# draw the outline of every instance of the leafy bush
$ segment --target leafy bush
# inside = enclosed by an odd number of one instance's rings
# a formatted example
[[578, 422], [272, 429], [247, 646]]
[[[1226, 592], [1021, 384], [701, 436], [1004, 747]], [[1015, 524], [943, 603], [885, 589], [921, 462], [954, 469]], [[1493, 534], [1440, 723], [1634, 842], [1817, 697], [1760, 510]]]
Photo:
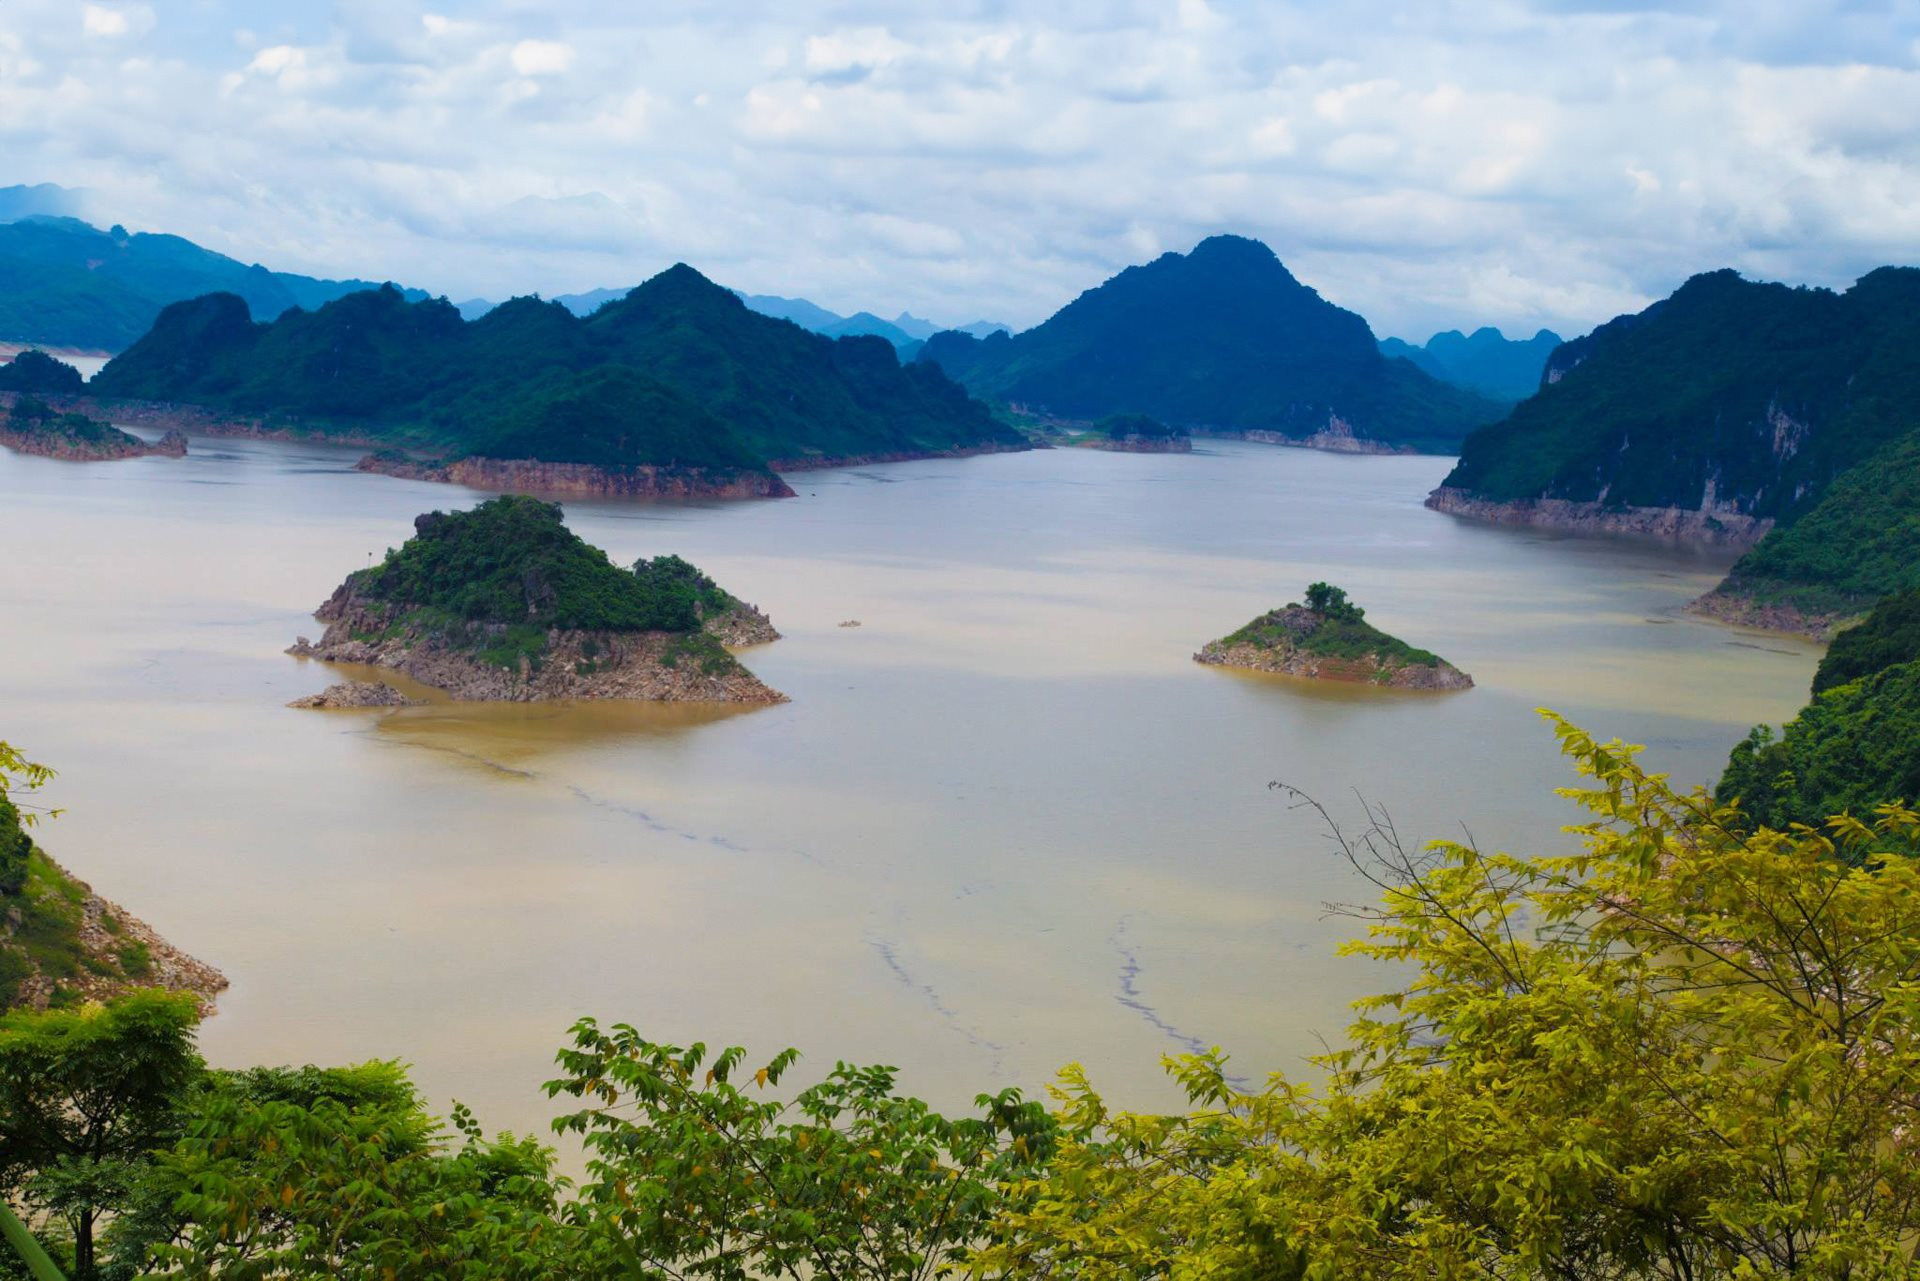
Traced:
[[532, 633], [549, 629], [694, 631], [700, 624], [695, 594], [679, 582], [622, 571], [563, 525], [560, 505], [525, 497], [503, 495], [466, 512], [424, 514], [416, 521], [417, 535], [375, 567], [356, 572], [349, 580], [358, 596], [412, 610], [437, 609], [459, 620], [517, 628], [485, 642], [519, 653], [527, 649]]

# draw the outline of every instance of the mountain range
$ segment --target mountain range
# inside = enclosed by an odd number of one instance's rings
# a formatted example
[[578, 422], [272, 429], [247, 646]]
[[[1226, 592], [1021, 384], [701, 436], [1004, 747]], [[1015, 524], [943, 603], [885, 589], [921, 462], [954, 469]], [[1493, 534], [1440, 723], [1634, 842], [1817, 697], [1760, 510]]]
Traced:
[[[734, 291], [749, 308], [764, 315], [787, 320], [827, 337], [874, 335], [888, 340], [904, 360], [911, 360], [925, 340], [941, 330], [940, 326], [904, 311], [890, 321], [864, 310], [845, 317], [803, 298], [750, 294]], [[557, 295], [554, 300], [579, 316], [588, 316], [607, 303], [626, 296], [627, 290], [604, 288], [578, 293]], [[457, 305], [464, 319], [476, 319], [497, 304], [481, 299], [472, 299]], [[1010, 330], [1008, 325], [981, 320], [956, 328], [983, 338], [992, 332]]]
[[[145, 334], [166, 304], [218, 290], [243, 298], [255, 318], [271, 319], [294, 307], [310, 308], [374, 285], [364, 280], [324, 280], [247, 265], [176, 236], [129, 232], [117, 225], [104, 231], [71, 217], [38, 214], [0, 224], [0, 340], [116, 352]], [[35, 193], [41, 189], [8, 188], [7, 193]], [[14, 195], [15, 207], [28, 203], [28, 196]], [[423, 291], [408, 290], [409, 298], [425, 299]]]
[[355, 293], [308, 311], [290, 311], [271, 323], [254, 322], [238, 295], [217, 294], [170, 305], [148, 334], [106, 365], [89, 387], [98, 396], [189, 404], [264, 418], [270, 423], [433, 452], [442, 459], [526, 460], [623, 471], [655, 466], [755, 473], [842, 460], [1023, 447], [1024, 440], [931, 366], [901, 365], [889, 343], [870, 335], [830, 339], [748, 309], [735, 295], [681, 263], [582, 318], [558, 302], [512, 299], [469, 323], [445, 300], [409, 301], [393, 286]]
[[1421, 347], [1397, 338], [1382, 339], [1379, 344], [1382, 354], [1407, 360], [1436, 378], [1498, 400], [1517, 402], [1532, 395], [1540, 385], [1549, 356], [1564, 341], [1551, 330], [1539, 329], [1530, 340], [1509, 340], [1497, 328], [1483, 327], [1468, 335], [1454, 329], [1436, 333]]
[[1296, 280], [1267, 246], [1253, 239], [1223, 235], [1207, 238], [1186, 255], [1171, 253], [1126, 270], [1084, 293], [1033, 330], [978, 338], [951, 330], [929, 338], [918, 359], [938, 365], [978, 397], [1045, 419], [1090, 421], [1118, 414], [1143, 414], [1193, 430], [1347, 449], [1452, 451], [1471, 428], [1498, 418], [1502, 405], [1441, 381], [1408, 362], [1383, 356], [1367, 323]]

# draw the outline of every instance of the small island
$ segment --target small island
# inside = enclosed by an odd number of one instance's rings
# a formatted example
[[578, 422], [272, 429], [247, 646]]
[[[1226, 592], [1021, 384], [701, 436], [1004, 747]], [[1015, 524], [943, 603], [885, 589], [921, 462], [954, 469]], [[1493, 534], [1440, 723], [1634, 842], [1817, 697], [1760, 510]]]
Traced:
[[1456, 690], [1472, 688], [1472, 678], [1431, 652], [1414, 648], [1365, 622], [1364, 610], [1350, 601], [1343, 589], [1319, 581], [1308, 586], [1305, 604], [1293, 603], [1258, 617], [1225, 638], [1210, 643], [1194, 656], [1197, 662], [1307, 678], [1363, 683], [1401, 689]]
[[[623, 570], [564, 526], [559, 504], [505, 495], [465, 512], [423, 514], [415, 522], [416, 534], [380, 564], [351, 574], [314, 615], [328, 626], [318, 644], [301, 638], [288, 652], [297, 656], [389, 668], [463, 700], [514, 701], [609, 699], [774, 703], [786, 700], [741, 665], [728, 650], [779, 638], [767, 616], [726, 592], [695, 567], [677, 556], [660, 556]], [[301, 706], [396, 706], [394, 699], [362, 694], [379, 686], [337, 687]]]
[[1141, 414], [1121, 414], [1104, 418], [1095, 423], [1089, 432], [1073, 440], [1076, 446], [1119, 452], [1146, 453], [1192, 453], [1192, 440], [1190, 431], [1183, 427], [1171, 426], [1155, 418]]
[[151, 455], [184, 456], [187, 451], [186, 437], [176, 430], [167, 432], [158, 442], [150, 443], [109, 424], [75, 412], [63, 412], [34, 397], [21, 394], [15, 398], [4, 419], [0, 421], [0, 444], [20, 452], [70, 461], [106, 461]]

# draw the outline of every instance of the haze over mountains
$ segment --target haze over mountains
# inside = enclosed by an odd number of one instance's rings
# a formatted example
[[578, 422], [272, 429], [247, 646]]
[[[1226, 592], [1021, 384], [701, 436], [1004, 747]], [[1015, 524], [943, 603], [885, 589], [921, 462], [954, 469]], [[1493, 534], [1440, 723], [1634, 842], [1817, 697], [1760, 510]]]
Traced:
[[1530, 340], [1509, 340], [1497, 328], [1483, 327], [1468, 335], [1452, 329], [1435, 334], [1421, 347], [1397, 338], [1382, 339], [1379, 345], [1384, 355], [1406, 359], [1436, 378], [1473, 390], [1495, 399], [1516, 402], [1532, 395], [1539, 387], [1548, 358], [1563, 339], [1548, 329], [1539, 330]]

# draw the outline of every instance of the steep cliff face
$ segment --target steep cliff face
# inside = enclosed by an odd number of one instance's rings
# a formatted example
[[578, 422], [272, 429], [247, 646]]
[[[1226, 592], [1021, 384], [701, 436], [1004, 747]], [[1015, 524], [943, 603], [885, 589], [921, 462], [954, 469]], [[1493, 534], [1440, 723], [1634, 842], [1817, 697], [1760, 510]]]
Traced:
[[1747, 543], [1809, 511], [1837, 477], [1913, 427], [1912, 405], [1920, 404], [1920, 270], [1885, 268], [1864, 277], [1844, 294], [1748, 282], [1729, 270], [1695, 277], [1668, 299], [1559, 347], [1550, 358], [1541, 390], [1501, 422], [1474, 432], [1430, 506], [1477, 517], [1576, 528], [1615, 517], [1624, 527], [1665, 526], [1678, 536]]

